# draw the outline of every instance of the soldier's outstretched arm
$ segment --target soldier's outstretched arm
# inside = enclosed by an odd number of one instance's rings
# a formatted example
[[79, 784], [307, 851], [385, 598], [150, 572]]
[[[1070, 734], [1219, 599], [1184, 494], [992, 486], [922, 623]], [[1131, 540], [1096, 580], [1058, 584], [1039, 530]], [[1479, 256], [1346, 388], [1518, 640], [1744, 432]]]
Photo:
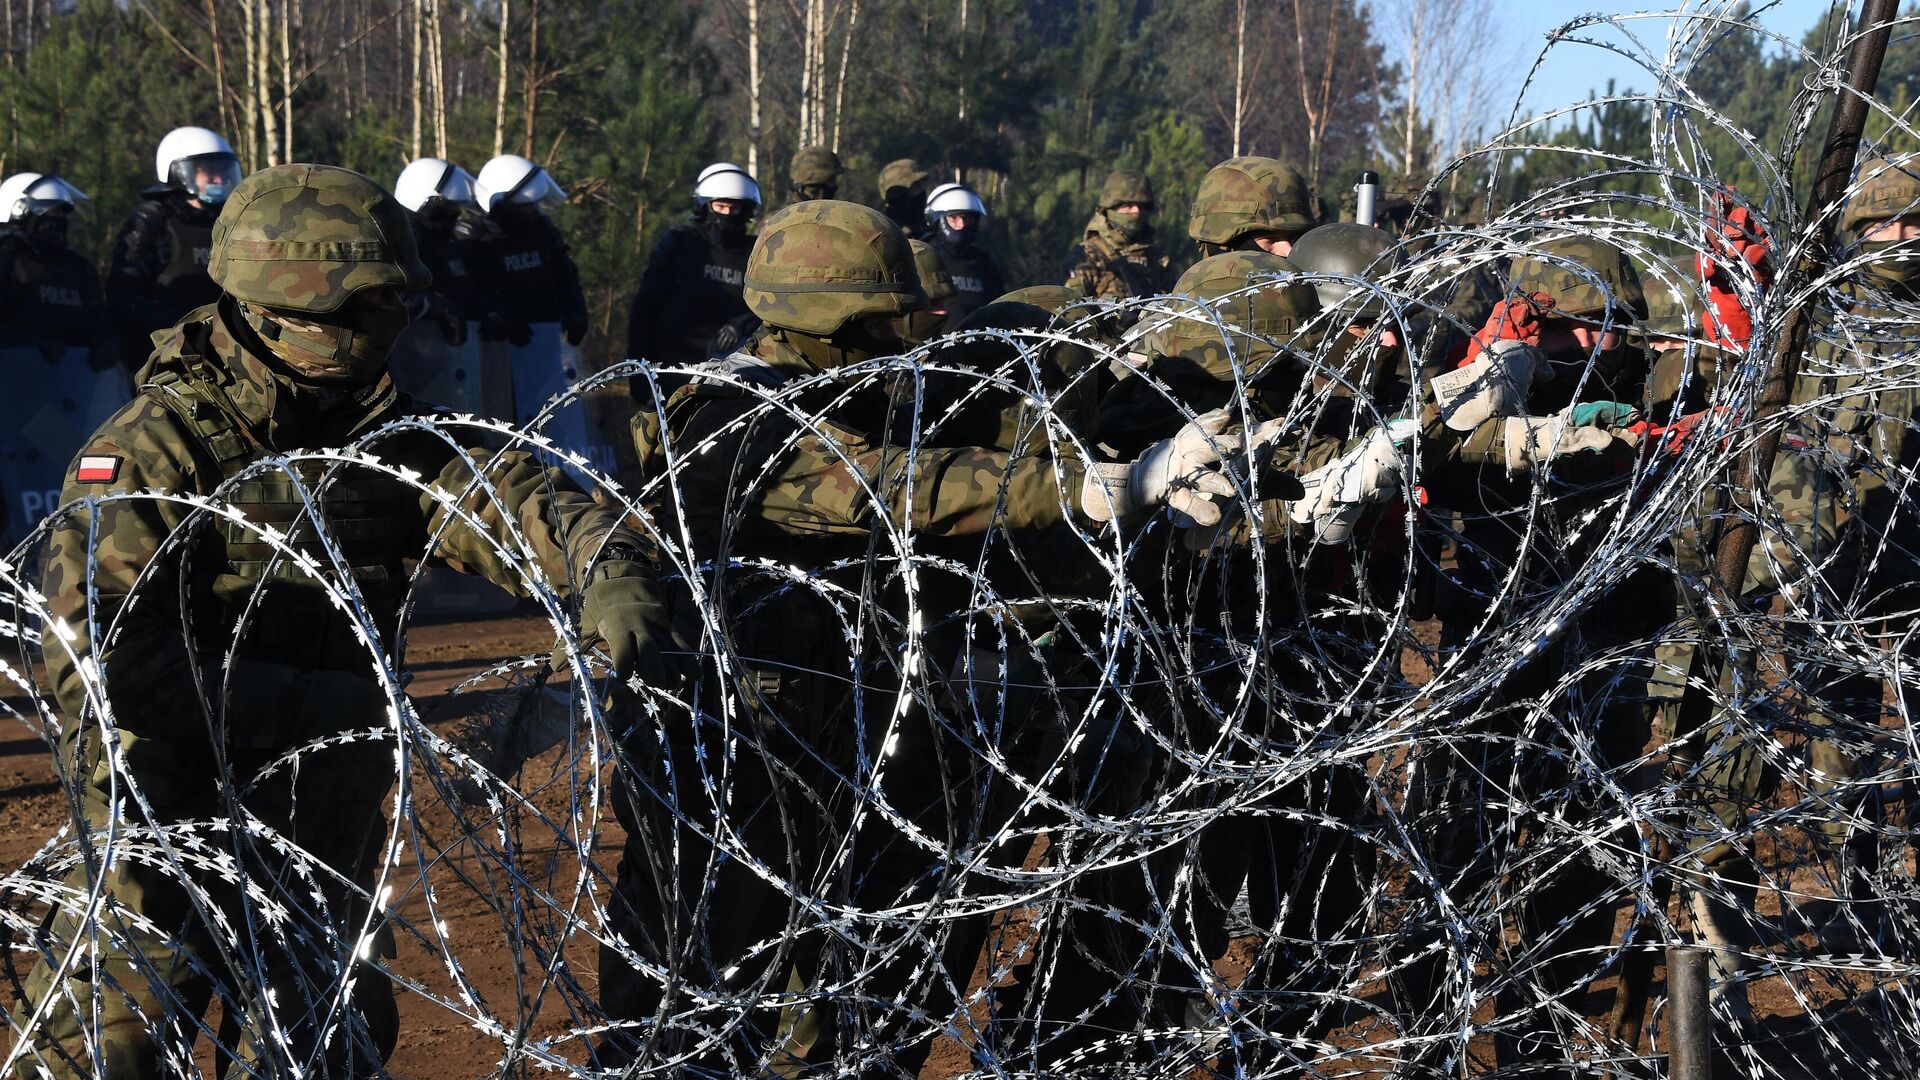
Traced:
[[432, 558], [438, 564], [484, 577], [516, 595], [527, 596], [525, 576], [497, 551], [496, 544], [511, 552], [519, 550], [508, 523], [526, 540], [526, 553], [538, 562], [547, 581], [565, 595], [584, 587], [584, 576], [591, 560], [610, 542], [644, 552], [652, 551], [650, 541], [626, 523], [617, 509], [603, 504], [581, 490], [563, 470], [543, 466], [533, 455], [519, 451], [495, 451], [480, 448], [468, 450], [485, 485], [475, 483], [475, 469], [456, 454], [448, 457], [432, 487], [459, 500], [459, 505], [479, 523], [483, 536], [429, 492], [422, 492], [421, 505], [430, 533], [440, 533]]

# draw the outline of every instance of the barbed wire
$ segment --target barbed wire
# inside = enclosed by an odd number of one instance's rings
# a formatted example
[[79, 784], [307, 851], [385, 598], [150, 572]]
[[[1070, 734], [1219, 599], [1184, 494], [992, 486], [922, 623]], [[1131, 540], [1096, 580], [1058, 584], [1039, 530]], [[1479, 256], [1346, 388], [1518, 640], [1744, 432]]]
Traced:
[[[1289, 528], [1275, 470], [1234, 462], [1228, 526], [1208, 543], [1168, 512], [1124, 530], [1071, 516], [1050, 529], [1017, 528], [1011, 478], [986, 526], [943, 529], [902, 514], [938, 483], [911, 456], [999, 438], [1011, 464], [1039, 462], [1063, 507], [1087, 466], [1119, 455], [1087, 409], [1118, 380], [1175, 427], [1203, 412], [1144, 354], [1153, 329], [1201, 319], [1217, 329], [1236, 420], [1346, 441], [1420, 410], [1448, 348], [1480, 328], [1456, 300], [1505, 289], [1515, 260], [1543, 260], [1612, 295], [1617, 284], [1548, 245], [1569, 238], [1612, 244], [1698, 325], [1711, 303], [1690, 262], [1726, 195], [1751, 211], [1789, 267], [1809, 230], [1789, 160], [1835, 86], [1845, 40], [1815, 56], [1777, 148], [1710, 107], [1688, 78], [1716, 34], [1764, 32], [1716, 4], [1567, 24], [1543, 64], [1585, 44], [1640, 63], [1659, 90], [1607, 97], [1651, 113], [1650, 156], [1538, 142], [1538, 125], [1595, 104], [1523, 118], [1447, 170], [1500, 169], [1520, 150], [1568, 154], [1571, 171], [1475, 226], [1421, 233], [1367, 280], [1296, 272], [1247, 284], [1341, 282], [1355, 293], [1281, 341], [1231, 326], [1231, 297], [1078, 302], [1040, 328], [963, 330], [903, 354], [770, 384], [738, 369], [622, 363], [579, 382], [525, 427], [465, 414], [413, 416], [342, 446], [261, 458], [207, 492], [144, 490], [95, 496], [58, 510], [4, 560], [6, 713], [52, 749], [68, 822], [0, 879], [11, 1070], [198, 1073], [211, 1060], [260, 1076], [378, 1075], [398, 1030], [465, 1028], [493, 1056], [454, 1069], [483, 1075], [900, 1075], [936, 1061], [979, 1075], [1439, 1075], [1657, 1071], [1672, 1032], [1658, 1003], [1646, 1029], [1608, 1016], [1646, 955], [1679, 942], [1712, 950], [1716, 1038], [1741, 1076], [1913, 1072], [1920, 1050], [1911, 944], [1920, 933], [1912, 834], [1913, 455], [1901, 448], [1920, 391], [1915, 302], [1868, 272], [1887, 253], [1848, 248], [1809, 280], [1730, 271], [1756, 329], [1744, 352], [1716, 351], [1705, 332], [1601, 315], [1651, 377], [1650, 336], [1685, 354], [1678, 394], [1640, 414], [1660, 426], [1700, 414], [1684, 443], [1620, 426], [1610, 452], [1529, 469], [1436, 460], [1430, 427], [1399, 447], [1402, 499], [1338, 545]], [[585, 485], [656, 545], [676, 622], [673, 681], [621, 685], [578, 610], [586, 564], [554, 575], [500, 481], [511, 450], [534, 454]], [[411, 615], [452, 532], [470, 532], [553, 630], [554, 652], [494, 658], [433, 699], [408, 694]], [[368, 688], [318, 728], [261, 734], [228, 709], [236, 670], [290, 588], [320, 600], [358, 644], [355, 657], [290, 657]], [[1777, 417], [1796, 484], [1753, 493], [1760, 536], [1744, 597], [1718, 595], [1703, 569], [1702, 536], [1741, 507], [1725, 480], [1765, 433], [1753, 408], [1789, 311], [1820, 312], [1800, 396]], [[690, 379], [740, 403], [715, 431], [658, 434], [658, 467], [623, 479], [545, 433], [565, 413], [634, 384], [643, 419]], [[440, 513], [395, 601], [372, 595], [329, 496], [374, 477]], [[199, 725], [166, 735], [145, 718], [127, 612], [146, 597], [196, 656]], [[90, 574], [119, 556], [95, 528], [108, 508], [174, 522], [126, 597], [42, 578], [49, 544], [84, 544]], [[863, 527], [775, 531], [762, 523], [770, 488], [800, 451], [830, 458]], [[260, 583], [224, 598], [236, 621], [215, 627], [192, 592], [220, 570], [207, 538], [265, 547]], [[402, 436], [438, 439], [465, 463], [464, 486], [414, 472], [387, 451]], [[1701, 131], [1724, 133], [1764, 186], [1728, 191]], [[1578, 400], [1609, 384], [1598, 346], [1553, 373]], [[272, 479], [292, 494], [293, 524], [248, 516], [244, 489]], [[85, 593], [90, 620], [62, 620], [46, 593]], [[1890, 138], [1916, 137], [1905, 113], [1874, 102]], [[1370, 300], [1387, 311], [1355, 340], [1345, 326]], [[1633, 32], [1648, 18], [1668, 19], [1664, 50]], [[1676, 725], [1690, 690], [1705, 722]]]

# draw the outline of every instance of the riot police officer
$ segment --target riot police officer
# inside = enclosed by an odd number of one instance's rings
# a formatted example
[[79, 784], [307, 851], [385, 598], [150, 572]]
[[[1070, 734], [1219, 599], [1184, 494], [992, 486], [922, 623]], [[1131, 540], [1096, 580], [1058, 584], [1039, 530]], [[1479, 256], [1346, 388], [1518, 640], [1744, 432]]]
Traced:
[[204, 127], [177, 127], [161, 140], [155, 156], [156, 183], [142, 192], [142, 201], [124, 222], [116, 238], [105, 291], [123, 348], [123, 361], [132, 371], [146, 360], [152, 333], [170, 326], [187, 312], [214, 300], [219, 291], [207, 275], [213, 226], [223, 204], [240, 179], [240, 163], [225, 138]]
[[948, 329], [954, 329], [975, 310], [986, 305], [1006, 292], [1004, 277], [996, 258], [978, 242], [986, 216], [985, 204], [975, 192], [956, 182], [939, 185], [928, 197], [925, 222], [931, 244], [951, 277], [953, 292], [947, 302], [949, 316]]
[[422, 260], [434, 279], [431, 287], [408, 294], [409, 313], [414, 321], [431, 320], [440, 326], [447, 344], [457, 346], [467, 341], [466, 321], [484, 316], [466, 267], [468, 237], [472, 235], [471, 216], [478, 213], [473, 191], [474, 176], [459, 166], [439, 158], [425, 157], [410, 163], [398, 177], [394, 190], [396, 200], [407, 210]]
[[564, 202], [567, 194], [545, 169], [524, 157], [508, 154], [495, 157], [484, 166], [474, 182], [475, 199], [493, 227], [483, 244], [477, 244], [466, 266], [482, 292], [487, 313], [480, 326], [483, 338], [521, 345], [531, 340], [530, 323], [558, 323], [569, 344], [580, 345], [588, 330], [588, 312], [577, 269], [563, 237], [546, 212]]
[[762, 203], [761, 189], [753, 177], [733, 163], [721, 162], [703, 168], [695, 183], [691, 216], [670, 228], [652, 251], [631, 304], [628, 328], [627, 356], [670, 365], [690, 365], [729, 352], [753, 323], [742, 295], [744, 270], [754, 241], [748, 230]]
[[57, 176], [22, 172], [0, 183], [0, 344], [93, 348], [96, 368], [115, 360], [108, 348], [113, 339], [110, 325], [101, 316], [103, 305], [98, 276], [91, 261], [68, 247], [69, 222], [77, 204], [89, 197]]

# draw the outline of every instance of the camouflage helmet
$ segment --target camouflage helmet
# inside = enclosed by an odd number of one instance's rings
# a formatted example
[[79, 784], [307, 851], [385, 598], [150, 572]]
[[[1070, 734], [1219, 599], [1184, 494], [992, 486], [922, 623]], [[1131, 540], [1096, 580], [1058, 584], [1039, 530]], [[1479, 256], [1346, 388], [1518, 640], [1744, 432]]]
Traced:
[[927, 302], [908, 242], [897, 226], [879, 212], [859, 204], [836, 200], [815, 200], [792, 205], [767, 218], [749, 257], [744, 276], [744, 299], [750, 311], [768, 325], [818, 336], [831, 336], [852, 320], [875, 316], [895, 317], [919, 309]]
[[[1289, 260], [1302, 271], [1318, 274], [1335, 274], [1372, 281], [1395, 269], [1398, 263], [1399, 248], [1391, 235], [1376, 227], [1349, 222], [1337, 222], [1319, 226], [1308, 231], [1293, 246]], [[1325, 280], [1313, 282], [1321, 309], [1340, 308], [1348, 324], [1381, 318], [1387, 311], [1387, 304], [1380, 296], [1350, 282]], [[1356, 292], [1366, 292], [1366, 299], [1352, 300]]]
[[1124, 203], [1137, 203], [1150, 207], [1154, 205], [1155, 199], [1151, 182], [1145, 173], [1136, 170], [1116, 169], [1109, 173], [1099, 191], [1097, 209], [1102, 211], [1109, 210]]
[[955, 289], [951, 274], [931, 245], [916, 239], [909, 239], [908, 243], [912, 251], [918, 280], [929, 302], [938, 301], [954, 295]]
[[[1226, 346], [1248, 372], [1277, 353], [1277, 342], [1284, 342], [1320, 310], [1315, 291], [1304, 284], [1259, 279], [1298, 273], [1295, 265], [1284, 258], [1261, 251], [1233, 251], [1203, 259], [1187, 270], [1176, 282], [1161, 321], [1144, 339], [1149, 352], [1161, 357], [1178, 357], [1192, 362], [1216, 378], [1231, 379], [1233, 369]], [[1179, 296], [1208, 302], [1212, 315], [1180, 301]]]
[[1861, 164], [1858, 173], [1859, 180], [1848, 201], [1841, 220], [1841, 229], [1858, 232], [1871, 223], [1904, 216], [1920, 217], [1920, 155], [1908, 155], [1892, 159], [1876, 158]]
[[790, 162], [789, 175], [790, 182], [795, 185], [829, 185], [837, 183], [843, 171], [843, 166], [838, 156], [832, 149], [821, 146], [808, 146], [797, 151]]
[[1513, 288], [1523, 293], [1543, 292], [1555, 298], [1555, 316], [1596, 316], [1611, 306], [1641, 316], [1647, 308], [1639, 273], [1620, 249], [1605, 240], [1583, 235], [1555, 237], [1533, 246], [1530, 253], [1513, 261], [1510, 277]]
[[1013, 290], [998, 298], [996, 302], [1017, 303], [1039, 307], [1049, 312], [1057, 312], [1068, 305], [1085, 298], [1078, 290], [1066, 285], [1050, 285], [1042, 284]]
[[1665, 266], [1656, 271], [1652, 268], [1642, 277], [1647, 310], [1643, 320], [1649, 338], [1678, 338], [1696, 335], [1703, 306], [1701, 287], [1690, 273], [1681, 273], [1678, 267]]
[[879, 193], [884, 200], [889, 192], [897, 188], [910, 189], [925, 182], [930, 174], [912, 159], [899, 159], [886, 164], [879, 173], [878, 182]]
[[412, 291], [431, 285], [431, 273], [419, 257], [413, 231], [402, 207], [382, 185], [354, 171], [327, 165], [287, 164], [256, 172], [237, 185], [214, 227], [207, 273], [222, 290], [240, 300], [273, 309], [323, 314], [337, 311], [358, 293], [383, 286]]
[[1188, 226], [1189, 237], [1200, 242], [1228, 246], [1250, 232], [1304, 232], [1315, 226], [1315, 210], [1305, 177], [1295, 168], [1271, 158], [1248, 156], [1232, 158], [1215, 166], [1203, 177], [1194, 199]]

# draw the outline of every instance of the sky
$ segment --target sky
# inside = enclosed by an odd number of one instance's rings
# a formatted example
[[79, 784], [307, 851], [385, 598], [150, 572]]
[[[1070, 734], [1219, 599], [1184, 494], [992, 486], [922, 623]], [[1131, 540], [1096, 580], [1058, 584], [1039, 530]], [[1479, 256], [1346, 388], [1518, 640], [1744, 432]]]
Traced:
[[[1678, 9], [1682, 0], [1525, 0], [1493, 0], [1496, 16], [1515, 35], [1515, 57], [1509, 82], [1501, 91], [1499, 114], [1504, 117], [1530, 66], [1546, 46], [1546, 34], [1567, 22], [1590, 13], [1622, 15], [1650, 10]], [[1610, 76], [1623, 88], [1649, 89], [1653, 82], [1644, 69], [1622, 57], [1592, 46], [1563, 42], [1554, 46], [1547, 62], [1528, 89], [1525, 100], [1527, 114], [1587, 99], [1593, 91], [1603, 91]], [[1753, 0], [1759, 23], [1796, 41], [1828, 11], [1830, 0]], [[1625, 23], [1644, 46], [1658, 58], [1665, 55], [1672, 19], [1634, 19]], [[1631, 43], [1617, 29], [1588, 27], [1584, 35], [1626, 45]], [[1696, 0], [1687, 6], [1696, 12], [1708, 6]]]

